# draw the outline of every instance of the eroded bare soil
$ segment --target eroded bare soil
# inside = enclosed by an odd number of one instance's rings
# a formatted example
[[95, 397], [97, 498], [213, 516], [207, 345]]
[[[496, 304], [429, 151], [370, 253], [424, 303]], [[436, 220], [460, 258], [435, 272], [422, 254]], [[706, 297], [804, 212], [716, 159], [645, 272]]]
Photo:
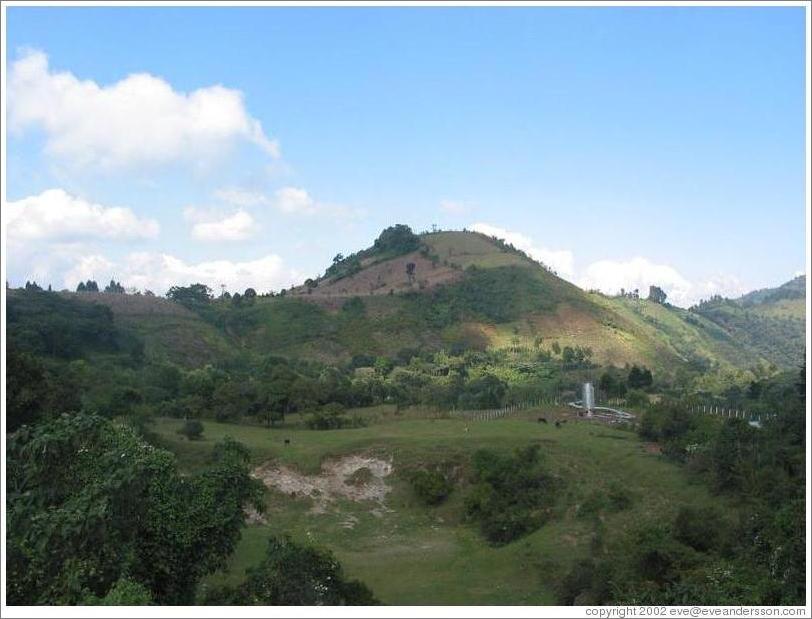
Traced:
[[274, 463], [267, 463], [256, 468], [252, 474], [268, 487], [292, 496], [305, 496], [313, 499], [313, 512], [323, 512], [329, 504], [339, 499], [348, 499], [354, 501], [373, 501], [383, 508], [386, 496], [391, 488], [385, 481], [392, 471], [392, 462], [375, 457], [360, 455], [350, 455], [325, 461], [322, 465], [321, 473], [316, 475], [306, 475], [292, 468]]

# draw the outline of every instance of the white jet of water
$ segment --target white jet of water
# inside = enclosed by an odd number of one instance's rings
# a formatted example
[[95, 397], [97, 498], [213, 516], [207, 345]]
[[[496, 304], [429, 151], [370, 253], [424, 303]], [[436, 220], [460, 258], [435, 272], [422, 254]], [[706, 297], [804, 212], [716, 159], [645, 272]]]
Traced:
[[594, 390], [593, 386], [591, 382], [587, 382], [583, 384], [583, 388], [582, 405], [584, 409], [591, 412], [594, 408], [595, 404], [594, 399]]

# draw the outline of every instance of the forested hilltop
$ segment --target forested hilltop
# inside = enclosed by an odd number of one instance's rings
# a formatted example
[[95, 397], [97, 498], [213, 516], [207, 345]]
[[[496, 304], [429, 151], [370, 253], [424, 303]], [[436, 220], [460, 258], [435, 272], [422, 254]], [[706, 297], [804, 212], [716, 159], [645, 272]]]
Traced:
[[[479, 603], [803, 603], [805, 278], [730, 300], [715, 298], [687, 310], [672, 306], [660, 288], [611, 296], [581, 290], [502, 240], [466, 231], [415, 234], [405, 225], [386, 228], [368, 249], [335, 258], [322, 275], [285, 290], [214, 294], [204, 284], [176, 285], [164, 294], [126, 292], [126, 282], [82, 282], [75, 291], [54, 291], [33, 283], [7, 291], [8, 594], [10, 603], [302, 604], [461, 603], [476, 595]], [[598, 400], [631, 411], [635, 420], [623, 426], [582, 419], [571, 406], [586, 381], [594, 383]], [[340, 482], [341, 500], [326, 503], [333, 477], [356, 465]], [[478, 566], [465, 576], [443, 567], [442, 578], [428, 567], [461, 563]], [[747, 412], [727, 418], [692, 414], [698, 407]], [[496, 578], [505, 588], [484, 587]]]

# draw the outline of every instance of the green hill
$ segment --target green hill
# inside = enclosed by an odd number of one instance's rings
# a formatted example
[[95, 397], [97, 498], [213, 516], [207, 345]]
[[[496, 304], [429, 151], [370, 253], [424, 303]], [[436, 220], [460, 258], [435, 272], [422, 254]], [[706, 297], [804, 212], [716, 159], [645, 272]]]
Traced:
[[739, 342], [740, 347], [763, 357], [773, 364], [786, 367], [800, 364], [803, 358], [805, 337], [806, 289], [805, 276], [802, 275], [776, 288], [771, 288], [750, 292], [737, 299], [726, 299], [717, 296], [694, 307], [692, 311], [718, 325], [732, 338]]
[[[460, 231], [413, 235], [408, 228], [396, 226], [385, 231], [371, 247], [346, 257], [338, 255], [323, 276], [281, 293], [235, 298], [205, 298], [198, 302], [174, 302], [163, 297], [97, 293], [58, 293], [66, 307], [77, 303], [108, 308], [120, 338], [137, 338], [147, 359], [165, 361], [187, 368], [236, 363], [255, 364], [268, 355], [344, 366], [356, 357], [408, 359], [416, 354], [460, 356], [472, 351], [486, 352], [494, 358], [481, 364], [491, 372], [496, 364], [507, 382], [517, 380], [516, 367], [525, 367], [525, 382], [545, 374], [545, 367], [581, 367], [646, 365], [661, 377], [727, 375], [744, 384], [751, 369], [772, 364], [789, 367], [799, 362], [803, 345], [805, 279], [799, 278], [777, 289], [752, 293], [735, 301], [715, 299], [688, 310], [646, 300], [587, 292], [560, 278], [513, 246], [479, 233]], [[38, 305], [45, 313], [55, 311], [47, 293], [9, 292], [9, 329], [15, 342], [39, 326], [32, 324]]]
[[[248, 350], [335, 362], [360, 354], [395, 355], [400, 349], [513, 349], [534, 353], [568, 346], [591, 348], [593, 362], [618, 366], [637, 363], [668, 371], [682, 366], [700, 368], [748, 368], [766, 359], [762, 351], [744, 347], [722, 325], [704, 315], [642, 299], [614, 298], [584, 291], [554, 275], [521, 252], [496, 239], [474, 232], [442, 232], [420, 236], [420, 248], [398, 255], [377, 255], [368, 249], [357, 263], [352, 256], [343, 261], [357, 265], [342, 272], [339, 261], [337, 273], [291, 289], [285, 296], [259, 297], [249, 306], [223, 301], [213, 301], [208, 321]], [[414, 265], [413, 277], [406, 274], [409, 263]]]

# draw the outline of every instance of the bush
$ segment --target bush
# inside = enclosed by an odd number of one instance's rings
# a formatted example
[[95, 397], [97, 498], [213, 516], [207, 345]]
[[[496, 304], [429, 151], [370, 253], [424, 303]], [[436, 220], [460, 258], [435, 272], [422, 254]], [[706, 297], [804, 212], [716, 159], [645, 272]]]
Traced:
[[378, 603], [369, 588], [360, 581], [347, 579], [340, 564], [329, 551], [296, 543], [287, 537], [270, 537], [265, 557], [257, 566], [247, 569], [246, 580], [236, 588], [221, 587], [211, 591], [204, 601], [208, 604], [325, 606], [348, 605], [373, 605]]
[[441, 472], [437, 470], [432, 471], [424, 470], [419, 470], [412, 474], [410, 480], [412, 488], [419, 499], [425, 504], [430, 506], [437, 505], [443, 502], [450, 493], [453, 487], [451, 481]]
[[646, 407], [649, 403], [649, 398], [647, 394], [637, 389], [632, 389], [628, 391], [626, 398], [627, 405], [630, 407]]
[[311, 413], [306, 422], [308, 428], [314, 430], [322, 430], [339, 429], [347, 425], [348, 420], [344, 417], [345, 407], [338, 403], [330, 403], [325, 405], [320, 409]]
[[493, 544], [505, 544], [535, 530], [544, 524], [550, 516], [557, 488], [556, 480], [543, 470], [538, 445], [532, 445], [506, 456], [490, 450], [479, 450], [474, 455], [475, 483], [465, 502], [466, 514], [470, 519], [478, 521], [483, 535]]
[[681, 508], [676, 517], [674, 523], [673, 532], [675, 539], [701, 552], [706, 552], [716, 547], [720, 539], [722, 527], [722, 519], [718, 511], [712, 508], [698, 508], [689, 506]]
[[204, 425], [198, 420], [192, 419], [186, 421], [178, 431], [178, 433], [182, 434], [189, 440], [199, 440], [202, 436], [204, 429]]
[[607, 496], [608, 503], [608, 507], [611, 511], [618, 512], [629, 508], [633, 502], [632, 494], [625, 488], [617, 482], [613, 482], [610, 486]]

